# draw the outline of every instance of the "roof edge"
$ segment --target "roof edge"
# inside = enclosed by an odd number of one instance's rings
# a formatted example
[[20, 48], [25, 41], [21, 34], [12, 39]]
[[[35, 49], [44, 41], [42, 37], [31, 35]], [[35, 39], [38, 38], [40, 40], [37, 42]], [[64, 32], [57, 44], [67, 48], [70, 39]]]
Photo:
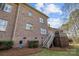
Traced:
[[43, 15], [47, 17], [48, 19], [49, 17], [45, 14], [43, 13], [31, 6], [25, 3], [22, 3], [33, 9]]

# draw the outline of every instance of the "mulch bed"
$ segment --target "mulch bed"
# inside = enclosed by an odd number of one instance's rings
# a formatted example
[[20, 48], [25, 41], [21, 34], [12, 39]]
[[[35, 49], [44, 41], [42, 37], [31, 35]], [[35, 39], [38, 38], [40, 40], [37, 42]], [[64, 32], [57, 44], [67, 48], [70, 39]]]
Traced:
[[39, 52], [43, 49], [39, 48], [21, 48], [23, 49], [17, 48], [11, 48], [13, 49], [5, 50], [1, 50], [0, 52], [0, 56], [25, 56], [35, 53]]

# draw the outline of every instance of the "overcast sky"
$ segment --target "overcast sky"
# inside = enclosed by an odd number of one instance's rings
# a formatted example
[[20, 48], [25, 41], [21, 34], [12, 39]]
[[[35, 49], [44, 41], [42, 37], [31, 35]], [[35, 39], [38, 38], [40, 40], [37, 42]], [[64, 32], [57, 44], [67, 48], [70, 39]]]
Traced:
[[53, 28], [60, 28], [62, 25], [63, 24], [68, 21], [67, 20], [66, 18], [67, 16], [66, 17], [67, 13], [66, 15], [64, 10], [63, 10], [65, 7], [64, 3], [56, 3], [58, 4], [54, 3], [30, 3], [30, 5], [40, 11], [49, 16], [48, 22], [51, 26]]

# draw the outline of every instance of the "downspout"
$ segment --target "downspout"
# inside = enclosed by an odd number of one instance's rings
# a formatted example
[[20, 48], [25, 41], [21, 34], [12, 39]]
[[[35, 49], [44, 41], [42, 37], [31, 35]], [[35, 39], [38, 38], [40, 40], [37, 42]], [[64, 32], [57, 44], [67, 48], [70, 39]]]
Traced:
[[15, 23], [13, 32], [13, 36], [12, 39], [13, 41], [15, 36], [17, 24], [18, 20], [19, 8], [19, 2], [18, 4], [16, 14], [15, 20], [16, 18]]

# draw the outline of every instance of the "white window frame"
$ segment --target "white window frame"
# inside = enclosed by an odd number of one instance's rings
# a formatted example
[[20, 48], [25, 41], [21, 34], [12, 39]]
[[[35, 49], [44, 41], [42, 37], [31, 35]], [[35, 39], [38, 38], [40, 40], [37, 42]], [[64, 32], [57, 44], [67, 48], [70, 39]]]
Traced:
[[0, 31], [6, 31], [7, 26], [8, 22], [8, 21], [1, 19], [0, 20]]
[[12, 6], [8, 4], [5, 4], [3, 11], [10, 13], [12, 10]]
[[44, 23], [44, 19], [42, 18], [38, 18], [40, 19], [40, 23]]
[[1, 3], [0, 10], [2, 10], [9, 13], [12, 11], [12, 6], [8, 4], [4, 3]]
[[47, 30], [43, 28], [40, 28], [41, 32], [41, 34], [47, 34]]
[[32, 24], [28, 23], [26, 25], [26, 30], [32, 30], [33, 26]]

